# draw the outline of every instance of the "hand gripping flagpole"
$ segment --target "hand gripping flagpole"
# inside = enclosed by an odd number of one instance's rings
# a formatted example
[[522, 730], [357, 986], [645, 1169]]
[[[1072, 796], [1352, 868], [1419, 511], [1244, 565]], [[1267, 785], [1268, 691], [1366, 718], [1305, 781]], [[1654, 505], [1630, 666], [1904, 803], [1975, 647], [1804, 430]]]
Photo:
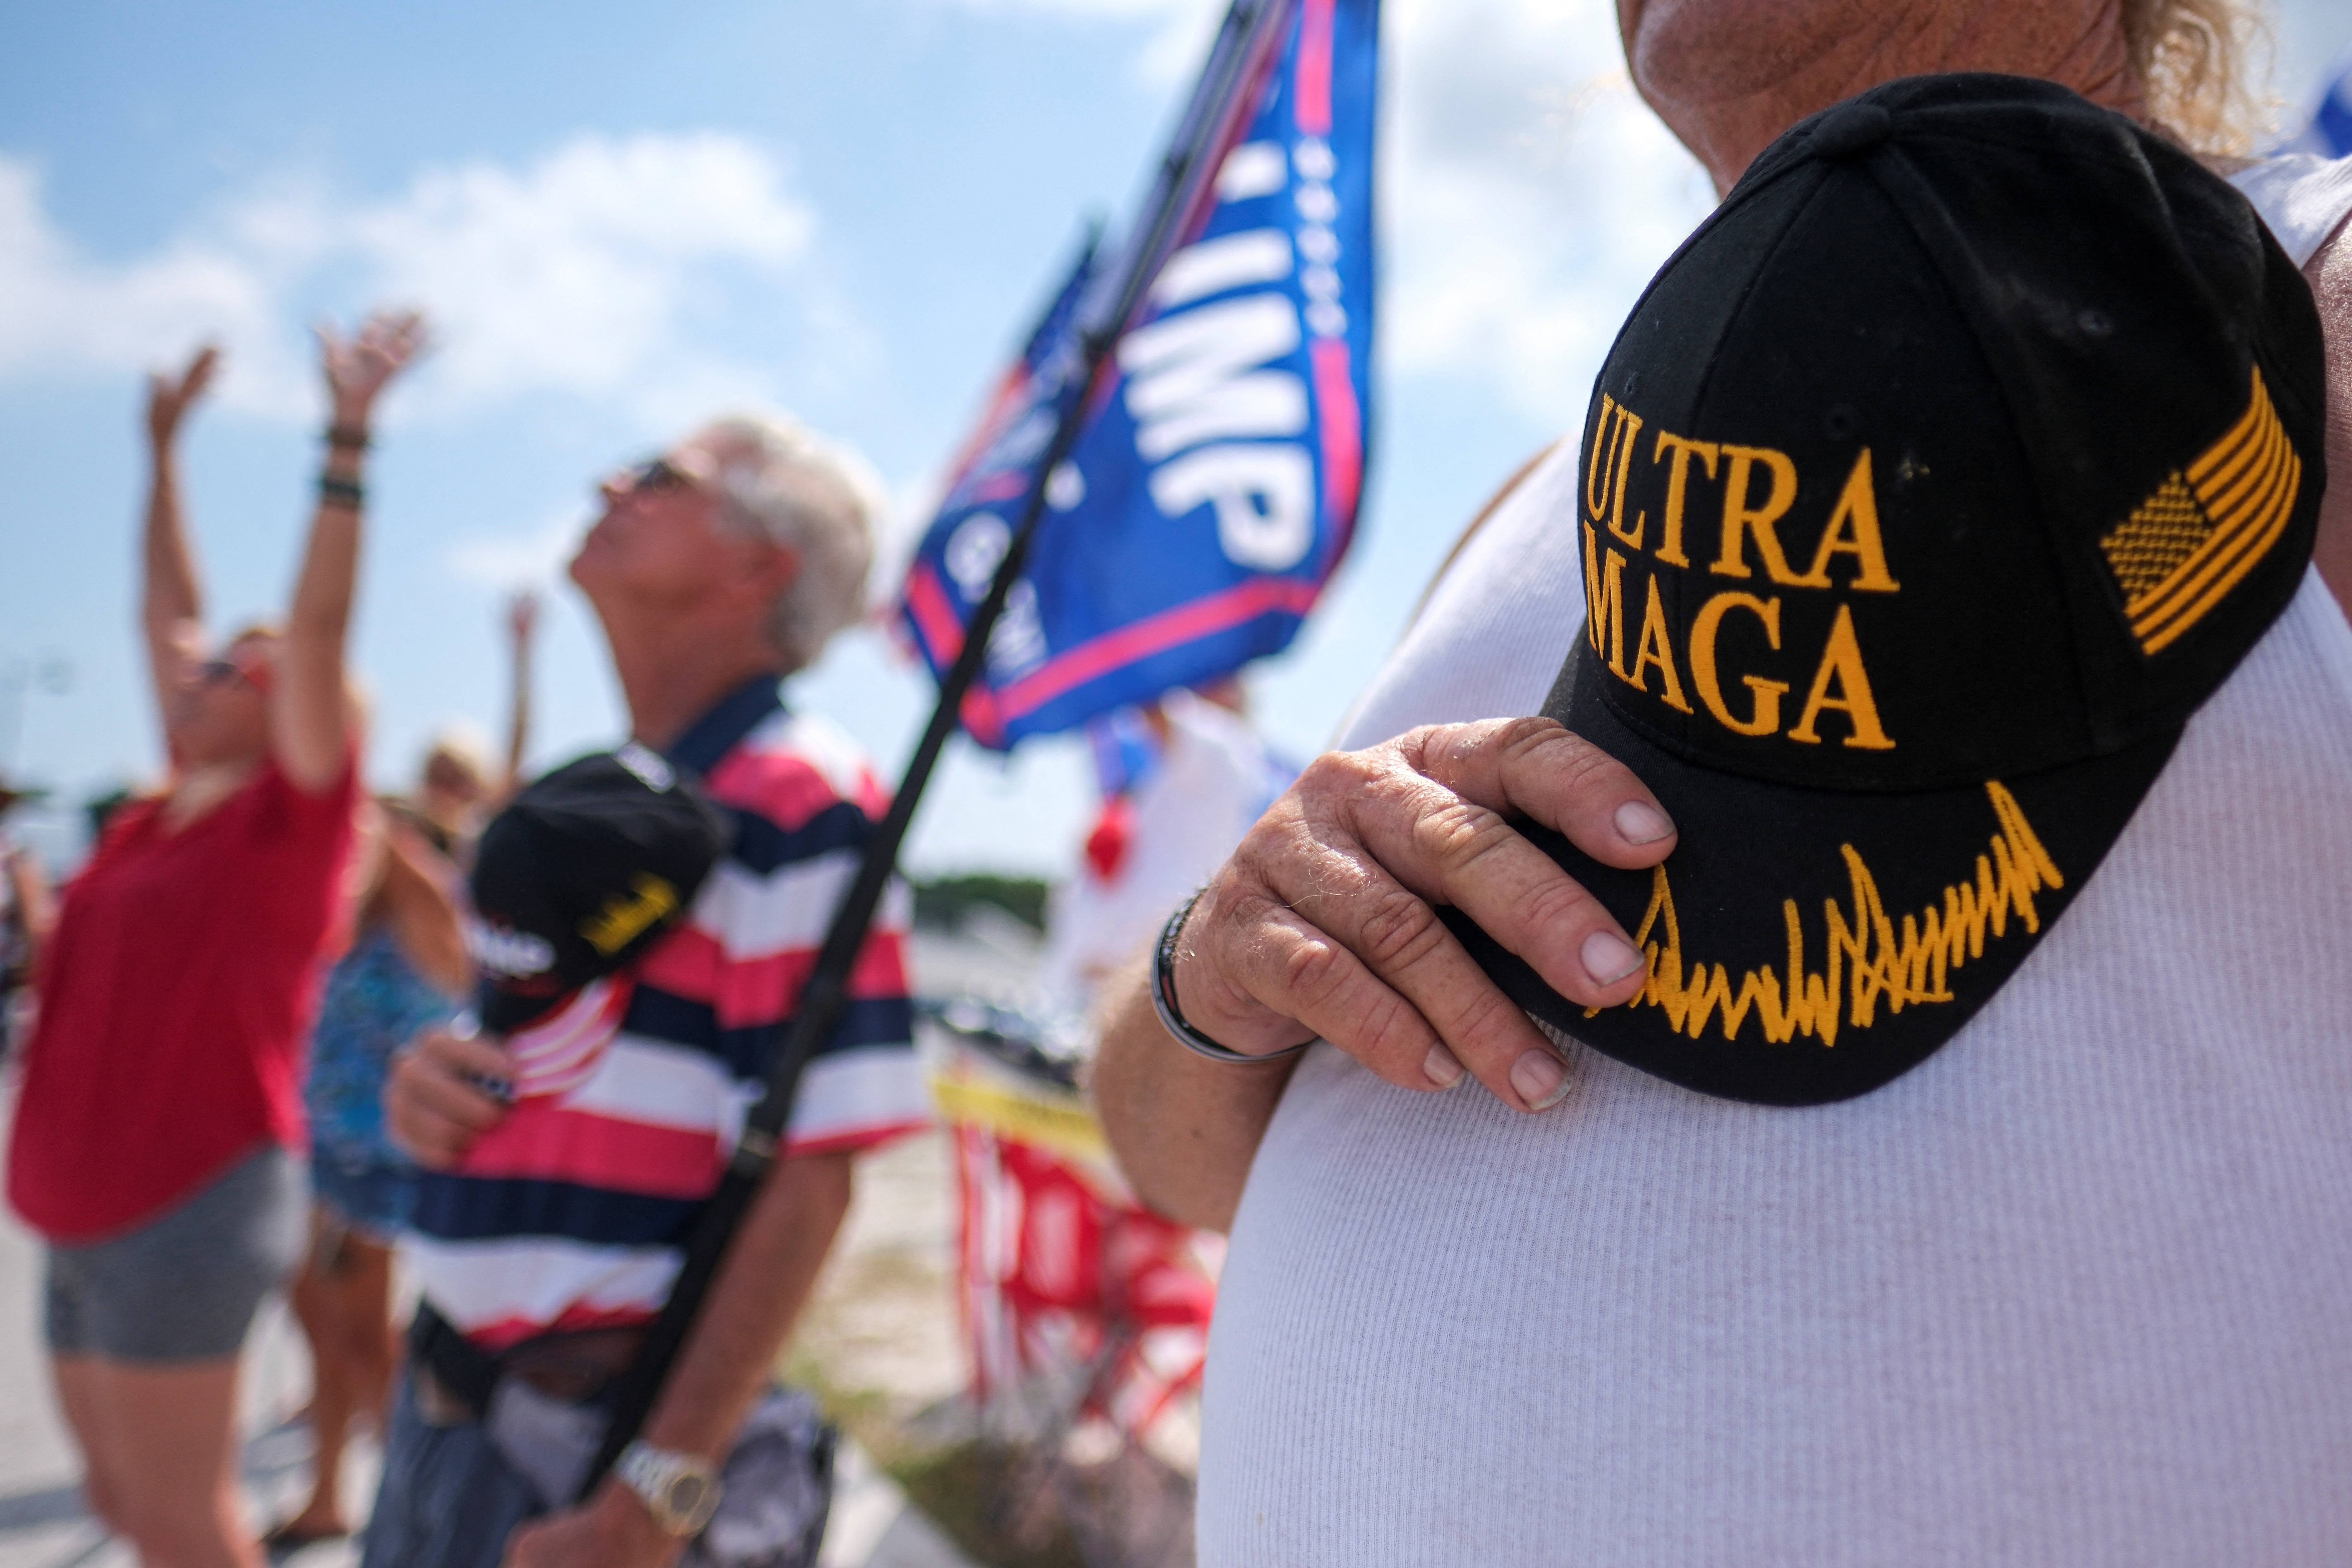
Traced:
[[885, 816], [866, 842], [859, 872], [836, 907], [818, 957], [772, 1061], [763, 1096], [751, 1109], [719, 1185], [698, 1218], [672, 1291], [637, 1357], [617, 1385], [611, 1425], [578, 1495], [588, 1498], [651, 1413], [745, 1213], [780, 1155], [803, 1068], [837, 1028], [849, 1000], [849, 978], [923, 793], [985, 658], [992, 632], [1024, 569], [1032, 541], [1045, 510], [1050, 478], [1069, 456], [1085, 428], [1101, 371], [1168, 257], [1204, 221], [1219, 162], [1248, 121], [1298, 0], [1234, 0], [1120, 266], [1104, 277], [1081, 308], [1077, 361], [1060, 390], [1061, 410], [1055, 434], [1033, 473], [1021, 517], [986, 595], [972, 615], [955, 662], [940, 683], [938, 703]]

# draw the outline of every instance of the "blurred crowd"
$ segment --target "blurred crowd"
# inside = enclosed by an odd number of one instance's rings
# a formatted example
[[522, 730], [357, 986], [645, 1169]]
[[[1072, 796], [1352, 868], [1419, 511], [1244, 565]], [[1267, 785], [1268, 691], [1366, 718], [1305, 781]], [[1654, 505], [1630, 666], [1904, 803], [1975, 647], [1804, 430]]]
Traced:
[[[534, 595], [517, 596], [506, 613], [511, 717], [500, 759], [456, 727], [432, 742], [406, 794], [367, 794], [366, 702], [343, 651], [356, 596], [376, 401], [430, 346], [421, 318], [386, 312], [346, 335], [320, 334], [327, 406], [317, 500], [283, 619], [218, 633], [206, 626], [201, 570], [177, 476], [183, 429], [218, 371], [213, 348], [150, 383], [146, 416], [151, 485], [142, 533], [139, 604], [167, 772], [163, 787], [106, 802], [91, 850], [60, 897], [20, 842], [0, 838], [0, 1010], [21, 1071], [9, 1163], [10, 1200], [49, 1243], [43, 1312], [57, 1393], [85, 1460], [91, 1509], [152, 1563], [237, 1563], [349, 1533], [369, 1510], [340, 1490], [346, 1438], [363, 1426], [388, 1436], [404, 1333], [394, 1322], [393, 1243], [413, 1226], [424, 1171], [388, 1127], [385, 1088], [395, 1053], [432, 1030], [467, 1050], [478, 974], [467, 933], [467, 878], [484, 824], [515, 791], [530, 740]], [[767, 695], [755, 717], [777, 716], [773, 685], [859, 613], [872, 539], [866, 476], [786, 422], [740, 418], [610, 478], [582, 565], [626, 650], [616, 655], [640, 718], [680, 731], [737, 686]], [[241, 1349], [261, 1298], [284, 1283], [313, 1357], [314, 1491], [300, 1508], [257, 1532], [239, 1501], [233, 1416]], [[511, 1521], [461, 1532], [499, 1557]], [[427, 1138], [426, 1159], [449, 1164], [457, 1151]], [[383, 1561], [409, 1558], [378, 1530]], [[743, 629], [733, 643], [719, 633], [727, 613]], [[452, 1528], [436, 1499], [428, 1528]]]
[[[220, 365], [214, 348], [150, 382], [139, 606], [168, 772], [162, 787], [102, 801], [90, 852], [60, 894], [16, 841], [0, 839], [0, 970], [17, 1073], [9, 1199], [47, 1242], [43, 1318], [57, 1395], [84, 1459], [91, 1510], [152, 1563], [246, 1563], [369, 1530], [369, 1562], [575, 1561], [567, 1530], [643, 1529], [643, 1504], [565, 1514], [577, 1477], [534, 1475], [468, 1380], [479, 1362], [507, 1384], [604, 1399], [642, 1342], [728, 1116], [762, 1066], [761, 1036], [781, 1025], [822, 928], [841, 856], [852, 855], [887, 797], [845, 736], [781, 705], [776, 685], [862, 614], [877, 488], [856, 456], [776, 416], [727, 416], [599, 483], [602, 509], [570, 569], [605, 628], [638, 761], [698, 779], [738, 825], [712, 894], [655, 921], [656, 947], [628, 973], [479, 1021], [519, 937], [483, 926], [470, 885], [486, 826], [523, 789], [539, 600], [522, 593], [505, 611], [509, 718], [499, 759], [460, 726], [434, 738], [404, 794], [368, 793], [366, 701], [343, 653], [359, 575], [376, 401], [430, 348], [422, 319], [388, 312], [320, 341], [330, 422], [294, 593], [282, 620], [212, 632], [178, 476], [183, 433]], [[856, 1011], [811, 1069], [778, 1201], [752, 1217], [772, 1252], [735, 1310], [754, 1314], [678, 1398], [699, 1449], [741, 1459], [764, 1420], [770, 1484], [741, 1500], [774, 1510], [776, 1468], [802, 1476], [806, 1507], [761, 1526], [791, 1562], [821, 1534], [827, 1435], [806, 1407], [759, 1391], [846, 1203], [848, 1158], [931, 1117], [912, 1054], [903, 891], [884, 912], [857, 967]], [[1204, 876], [1286, 779], [1242, 718], [1231, 682], [1139, 710], [1082, 877], [1066, 893], [1040, 1009], [1078, 1013], [1171, 895]], [[239, 1498], [234, 1407], [247, 1332], [266, 1294], [283, 1286], [311, 1354], [312, 1493], [282, 1518], [255, 1528]], [[362, 1430], [391, 1445], [380, 1497], [345, 1496], [345, 1448]], [[1130, 1214], [1107, 1165], [1085, 1189], [1097, 1226]], [[1099, 1332], [1099, 1292], [1061, 1301], [1051, 1333]], [[1207, 1299], [1186, 1297], [1193, 1357], [1153, 1401], [1195, 1385]], [[415, 1322], [395, 1322], [395, 1248], [425, 1295]], [[1182, 1232], [1171, 1230], [1142, 1267], [1188, 1270]], [[1026, 1377], [1042, 1333], [1033, 1323], [1013, 1364]], [[554, 1515], [535, 1550], [527, 1523]]]

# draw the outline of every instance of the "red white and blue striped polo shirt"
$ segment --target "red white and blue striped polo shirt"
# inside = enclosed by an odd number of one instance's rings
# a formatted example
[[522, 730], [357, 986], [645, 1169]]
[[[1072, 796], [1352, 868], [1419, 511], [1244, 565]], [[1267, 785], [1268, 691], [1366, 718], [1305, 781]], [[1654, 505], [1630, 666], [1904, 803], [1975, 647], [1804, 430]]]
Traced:
[[[701, 773], [707, 793], [735, 819], [734, 843], [699, 894], [688, 919], [633, 967], [508, 1041], [519, 1059], [516, 1105], [455, 1170], [424, 1176], [407, 1249], [426, 1299], [446, 1322], [493, 1352], [541, 1333], [644, 1322], [659, 1312], [698, 1212], [712, 1190], [814, 962], [835, 906], [888, 798], [862, 755], [832, 726], [782, 709], [773, 680], [761, 679], [732, 693], [667, 751], [671, 760]], [[931, 1103], [913, 1051], [906, 959], [909, 902], [904, 884], [893, 884], [854, 972], [851, 1006], [835, 1036], [806, 1067], [789, 1130], [789, 1154], [863, 1149], [929, 1122]]]

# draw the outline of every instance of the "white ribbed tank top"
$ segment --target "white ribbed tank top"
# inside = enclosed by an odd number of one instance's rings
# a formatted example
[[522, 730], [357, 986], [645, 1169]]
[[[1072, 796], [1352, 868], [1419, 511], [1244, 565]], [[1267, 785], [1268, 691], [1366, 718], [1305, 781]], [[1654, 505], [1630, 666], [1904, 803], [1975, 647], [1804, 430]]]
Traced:
[[[1473, 1081], [1444, 1095], [1394, 1090], [1328, 1047], [1303, 1061], [1256, 1158], [1234, 1234], [1210, 1354], [1198, 1531], [1202, 1568], [1747, 1564], [2303, 1565], [2352, 1561], [2352, 630], [2317, 577], [2202, 711], [2113, 852], [2010, 985], [1923, 1066], [1858, 1101], [1792, 1111], [1708, 1099], [1572, 1047], [1570, 1096], [1541, 1116], [1508, 1111]], [[1573, 507], [1575, 445], [1565, 443], [1467, 546], [1356, 712], [1342, 744], [1361, 746], [1419, 723], [1536, 712], [1583, 613], [1571, 532], [1546, 525]], [[2352, 163], [2241, 177], [2299, 262], [2352, 210]]]

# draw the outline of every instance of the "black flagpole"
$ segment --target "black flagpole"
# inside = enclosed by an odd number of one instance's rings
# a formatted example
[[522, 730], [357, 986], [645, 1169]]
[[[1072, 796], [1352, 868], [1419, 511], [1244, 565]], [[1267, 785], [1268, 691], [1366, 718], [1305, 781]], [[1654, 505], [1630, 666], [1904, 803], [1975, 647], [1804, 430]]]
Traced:
[[1090, 293], [1082, 314], [1076, 388], [1037, 467], [1017, 527], [985, 597], [975, 611], [954, 664], [940, 683], [938, 703], [883, 820], [869, 837], [857, 876], [843, 895], [771, 1070], [764, 1095], [751, 1109], [720, 1183], [697, 1221], [677, 1281], [639, 1354], [619, 1383], [607, 1434], [578, 1496], [588, 1498], [649, 1416], [746, 1210], [778, 1158], [803, 1068], [836, 1029], [848, 1002], [848, 980], [918, 807], [1027, 558], [1045, 509], [1049, 478], [1068, 457], [1083, 430], [1099, 372], [1169, 255], [1187, 237], [1213, 173], [1213, 160], [1230, 145], [1280, 42], [1280, 29], [1297, 0], [1234, 0], [1171, 150], [1157, 172], [1150, 199], [1115, 277], [1116, 292]]

